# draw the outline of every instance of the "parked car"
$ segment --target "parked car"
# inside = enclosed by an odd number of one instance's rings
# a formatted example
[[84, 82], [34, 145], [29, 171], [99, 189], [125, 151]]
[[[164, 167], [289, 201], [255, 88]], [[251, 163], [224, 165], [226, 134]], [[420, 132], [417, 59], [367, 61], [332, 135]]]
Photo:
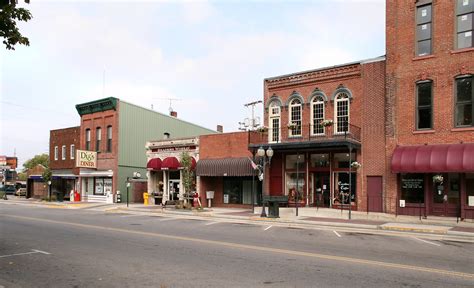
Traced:
[[26, 188], [20, 188], [16, 190], [15, 195], [18, 196], [26, 196], [26, 192], [27, 192]]
[[15, 186], [13, 185], [5, 185], [3, 188], [7, 195], [8, 194], [14, 195], [16, 192]]

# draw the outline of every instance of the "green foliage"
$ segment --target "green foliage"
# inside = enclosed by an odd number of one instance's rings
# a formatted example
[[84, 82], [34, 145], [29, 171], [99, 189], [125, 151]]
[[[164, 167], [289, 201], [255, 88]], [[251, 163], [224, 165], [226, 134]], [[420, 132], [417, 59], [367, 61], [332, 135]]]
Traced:
[[192, 157], [187, 152], [183, 152], [181, 155], [181, 165], [183, 168], [182, 174], [183, 176], [182, 181], [184, 182], [182, 183], [185, 190], [185, 196], [186, 198], [192, 195], [189, 194], [194, 190], [194, 172], [192, 169]]
[[[17, 8], [15, 2], [16, 1], [10, 1], [9, 5], [7, 1], [2, 1], [0, 4], [0, 37], [4, 39], [3, 42], [8, 50], [15, 50], [14, 45], [19, 44], [29, 46], [29, 39], [21, 34], [17, 26], [17, 21], [22, 21], [26, 22], [32, 19], [32, 16], [28, 9], [21, 8]], [[29, 0], [24, 2], [29, 3]]]
[[42, 176], [44, 182], [47, 183], [49, 181], [51, 181], [52, 177], [52, 173], [50, 169], [48, 168], [46, 168], [43, 173]]
[[19, 173], [18, 174], [18, 180], [21, 181], [27, 181], [27, 174], [22, 172], [21, 172]]
[[24, 170], [31, 169], [40, 164], [46, 167], [47, 169], [49, 166], [49, 155], [47, 154], [39, 154], [41, 155], [36, 155], [31, 159], [28, 160], [23, 164]]

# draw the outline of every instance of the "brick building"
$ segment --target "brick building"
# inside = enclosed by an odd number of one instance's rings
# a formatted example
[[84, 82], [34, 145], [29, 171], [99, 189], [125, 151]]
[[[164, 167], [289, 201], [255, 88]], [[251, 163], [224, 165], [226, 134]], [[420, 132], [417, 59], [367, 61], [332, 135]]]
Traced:
[[[264, 121], [267, 131], [251, 132], [249, 139], [249, 148], [254, 155], [258, 148], [272, 149], [274, 153], [265, 175], [265, 192], [275, 196], [288, 196], [290, 205], [331, 207], [336, 208], [344, 207], [356, 210], [385, 211], [382, 199], [382, 185], [385, 168], [383, 157], [385, 149], [384, 128], [384, 109], [385, 57], [372, 59], [331, 67], [268, 78], [264, 80]], [[350, 164], [354, 162], [362, 163], [360, 170]], [[323, 127], [322, 121], [329, 125]]]
[[120, 191], [123, 200], [128, 199], [133, 202], [143, 200], [142, 196], [136, 197], [144, 193], [147, 185], [137, 185], [144, 191], [134, 191], [132, 188], [126, 196], [127, 187], [126, 182], [137, 171], [144, 177], [147, 171], [147, 159], [144, 151], [146, 143], [149, 139], [159, 139], [165, 133], [174, 137], [190, 137], [205, 134], [215, 133], [215, 131], [178, 119], [175, 110], [170, 116], [148, 109], [134, 105], [113, 97], [76, 105], [77, 110], [81, 118], [80, 133], [80, 150], [97, 152], [96, 168], [89, 168], [81, 167], [78, 172], [81, 193], [83, 198], [89, 201], [106, 201], [108, 194], [110, 198]]
[[386, 22], [387, 83], [386, 88], [386, 133], [387, 151], [386, 156], [387, 174], [385, 195], [387, 199], [394, 199], [389, 210], [392, 213], [414, 215], [459, 216], [463, 218], [474, 218], [474, 96], [472, 83], [474, 75], [474, 51], [472, 38], [473, 26], [474, 0], [440, 1], [424, 1], [394, 0], [387, 1]]
[[78, 174], [78, 170], [75, 165], [76, 151], [80, 144], [80, 126], [53, 130], [50, 131], [49, 164], [52, 175], [52, 183], [51, 185], [52, 193], [57, 195], [59, 194], [66, 199], [69, 198], [71, 190], [77, 190], [76, 183], [76, 178]]

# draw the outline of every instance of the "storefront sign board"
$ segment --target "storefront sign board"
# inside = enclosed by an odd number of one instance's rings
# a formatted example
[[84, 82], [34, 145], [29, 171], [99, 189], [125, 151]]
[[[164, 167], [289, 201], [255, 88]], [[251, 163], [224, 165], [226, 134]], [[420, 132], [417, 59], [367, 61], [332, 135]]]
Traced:
[[76, 150], [76, 167], [87, 168], [97, 168], [97, 152], [81, 150]]

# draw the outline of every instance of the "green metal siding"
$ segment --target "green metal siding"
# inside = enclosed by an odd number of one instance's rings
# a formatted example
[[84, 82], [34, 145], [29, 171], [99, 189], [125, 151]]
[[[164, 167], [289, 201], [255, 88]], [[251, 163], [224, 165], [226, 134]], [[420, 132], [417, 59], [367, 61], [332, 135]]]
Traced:
[[141, 177], [146, 177], [146, 156], [145, 145], [147, 141], [163, 139], [163, 133], [168, 132], [172, 138], [194, 137], [194, 136], [217, 133], [216, 131], [199, 126], [158, 112], [134, 105], [120, 100], [119, 105], [118, 162], [118, 189], [125, 195], [126, 188], [125, 183], [127, 176], [131, 176], [134, 171], [143, 171], [139, 168], [144, 169]]

